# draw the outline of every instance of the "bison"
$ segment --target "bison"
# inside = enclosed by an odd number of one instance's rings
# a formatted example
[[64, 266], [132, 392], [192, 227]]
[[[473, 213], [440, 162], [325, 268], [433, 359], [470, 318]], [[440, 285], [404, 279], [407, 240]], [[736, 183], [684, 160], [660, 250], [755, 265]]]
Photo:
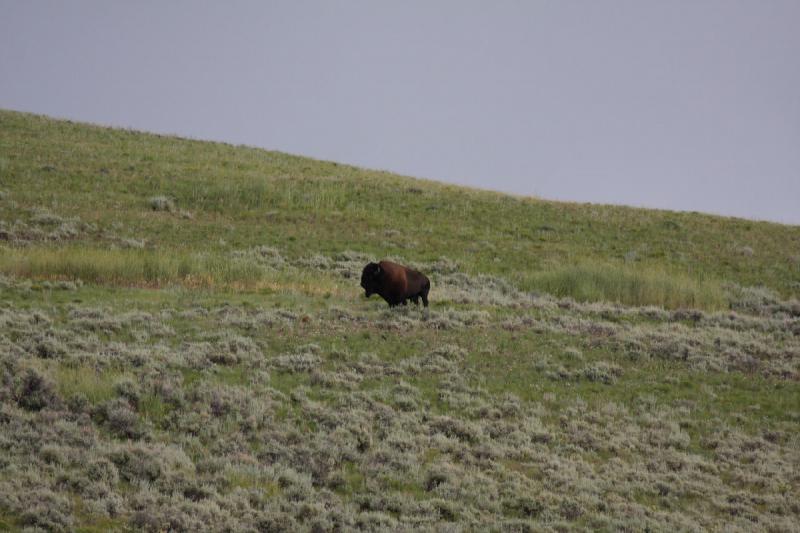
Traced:
[[381, 261], [377, 263], [368, 263], [362, 271], [361, 286], [365, 291], [365, 296], [369, 297], [373, 294], [378, 294], [392, 307], [401, 304], [405, 305], [410, 298], [416, 305], [421, 297], [424, 307], [428, 306], [428, 295], [430, 288], [430, 281], [426, 276], [416, 270], [388, 261]]

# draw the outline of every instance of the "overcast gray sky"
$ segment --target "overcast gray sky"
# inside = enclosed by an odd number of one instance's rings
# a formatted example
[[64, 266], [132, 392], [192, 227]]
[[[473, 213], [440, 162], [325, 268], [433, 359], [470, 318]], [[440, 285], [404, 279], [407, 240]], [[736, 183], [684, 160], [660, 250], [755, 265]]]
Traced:
[[98, 123], [245, 144], [456, 183], [547, 198], [701, 211], [800, 224], [800, 0], [412, 1], [394, 2], [368, 1], [76, 1], [0, 0], [0, 107]]

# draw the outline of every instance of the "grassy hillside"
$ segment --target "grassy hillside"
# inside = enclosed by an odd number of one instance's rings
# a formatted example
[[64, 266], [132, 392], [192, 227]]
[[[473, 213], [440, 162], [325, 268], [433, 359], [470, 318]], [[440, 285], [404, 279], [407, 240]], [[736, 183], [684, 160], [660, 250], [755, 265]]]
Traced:
[[[0, 110], [0, 530], [34, 526], [55, 530], [145, 529], [320, 530], [342, 529], [655, 530], [797, 530], [800, 509], [800, 227], [685, 213], [551, 202], [462, 188], [261, 150], [102, 128]], [[383, 301], [363, 299], [357, 279], [365, 262], [387, 257], [417, 266], [432, 278], [431, 308], [387, 309]]]

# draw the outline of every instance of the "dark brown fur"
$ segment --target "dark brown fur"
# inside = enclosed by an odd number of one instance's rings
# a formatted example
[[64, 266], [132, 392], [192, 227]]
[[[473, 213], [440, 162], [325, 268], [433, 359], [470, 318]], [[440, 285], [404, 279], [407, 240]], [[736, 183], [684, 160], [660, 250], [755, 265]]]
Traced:
[[376, 294], [380, 295], [391, 307], [402, 304], [406, 305], [408, 299], [418, 304], [421, 297], [424, 307], [428, 306], [428, 293], [430, 289], [430, 282], [426, 276], [416, 270], [388, 261], [381, 261], [377, 263], [370, 263], [363, 268], [361, 280], [361, 285], [364, 289], [366, 297]]

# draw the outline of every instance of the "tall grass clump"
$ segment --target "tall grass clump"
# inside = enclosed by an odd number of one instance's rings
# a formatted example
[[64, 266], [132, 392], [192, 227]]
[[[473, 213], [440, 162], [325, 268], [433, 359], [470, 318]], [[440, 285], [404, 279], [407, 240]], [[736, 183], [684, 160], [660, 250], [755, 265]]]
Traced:
[[581, 302], [590, 301], [608, 301], [637, 306], [653, 305], [671, 309], [686, 308], [697, 308], [711, 310], [721, 310], [728, 307], [727, 297], [721, 285], [712, 281], [692, 278], [687, 275], [654, 268], [592, 264], [579, 264], [555, 268], [532, 274], [527, 281], [530, 289], [542, 291], [558, 297], [569, 297]]
[[100, 371], [88, 366], [60, 366], [55, 369], [54, 376], [59, 391], [65, 399], [70, 399], [75, 396], [79, 395], [86, 399], [91, 405], [96, 405], [104, 402], [112, 398], [115, 392], [114, 384], [122, 378], [122, 374], [118, 372]]
[[139, 249], [109, 249], [64, 247], [60, 248], [5, 248], [0, 255], [0, 272], [19, 277], [46, 279], [79, 279], [85, 282], [115, 285], [131, 285], [160, 286], [174, 283], [205, 287], [236, 284], [249, 285], [263, 280], [266, 274], [264, 269], [255, 263], [209, 254], [178, 252], [163, 253], [159, 251]]

